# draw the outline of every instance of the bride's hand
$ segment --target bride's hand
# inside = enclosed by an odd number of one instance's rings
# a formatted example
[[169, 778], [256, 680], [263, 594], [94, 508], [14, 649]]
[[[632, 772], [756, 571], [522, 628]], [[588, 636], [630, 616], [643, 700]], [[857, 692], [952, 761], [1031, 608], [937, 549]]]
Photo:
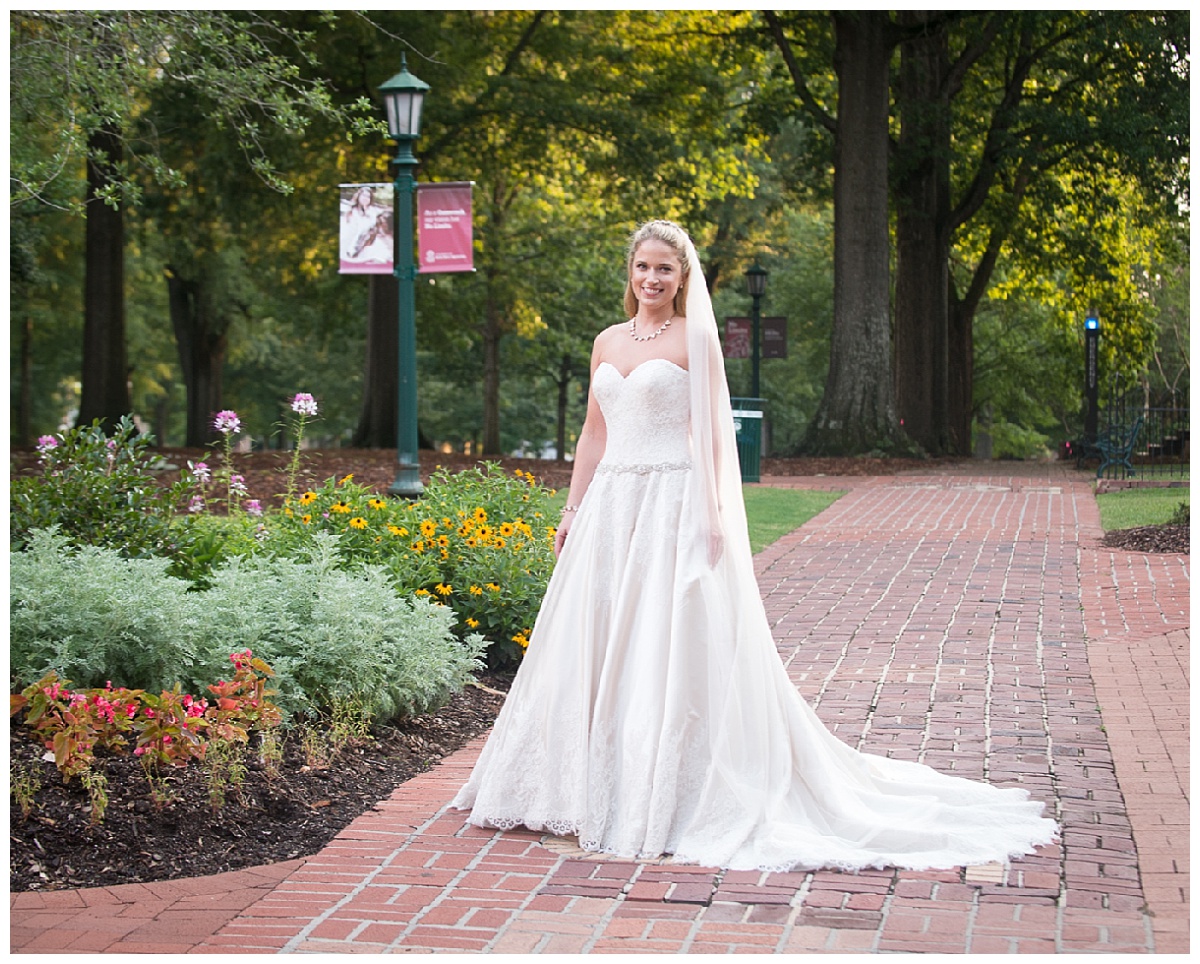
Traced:
[[574, 514], [572, 513], [565, 514], [555, 532], [554, 545], [554, 550], [556, 558], [561, 555], [563, 550], [572, 519]]
[[708, 556], [710, 567], [715, 567], [719, 561], [723, 553], [724, 545], [723, 534], [719, 532], [710, 532], [708, 535]]

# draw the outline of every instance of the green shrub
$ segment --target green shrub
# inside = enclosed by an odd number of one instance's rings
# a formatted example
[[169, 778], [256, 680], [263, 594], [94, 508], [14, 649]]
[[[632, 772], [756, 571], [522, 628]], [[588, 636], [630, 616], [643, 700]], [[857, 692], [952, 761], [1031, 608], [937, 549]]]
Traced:
[[265, 519], [266, 535], [258, 547], [264, 551], [288, 557], [304, 549], [318, 533], [335, 534], [343, 563], [377, 565], [387, 570], [397, 588], [446, 604], [458, 617], [454, 627], [462, 637], [478, 632], [493, 644], [488, 651], [489, 663], [502, 666], [520, 660], [554, 565], [551, 494], [527, 473], [505, 474], [497, 465], [451, 473], [440, 470], [433, 475], [421, 499], [409, 502], [383, 498], [347, 478], [327, 480], [320, 488], [302, 493], [293, 503]]
[[88, 547], [74, 551], [60, 533], [33, 532], [28, 552], [14, 556], [10, 585], [11, 673], [18, 689], [54, 671], [84, 688], [107, 684], [158, 691], [178, 683], [196, 692], [228, 669], [229, 652], [249, 649], [274, 667], [278, 703], [288, 714], [323, 712], [337, 699], [356, 698], [375, 719], [423, 712], [442, 703], [478, 669], [483, 640], [474, 634], [461, 643], [451, 633], [456, 616], [444, 606], [398, 594], [384, 569], [366, 564], [347, 572], [330, 535], [315, 537], [305, 558], [291, 559], [264, 556], [235, 559], [211, 572], [211, 588], [189, 592], [188, 583], [169, 574], [166, 559], [125, 559], [113, 550]]
[[43, 468], [42, 476], [13, 478], [10, 488], [10, 547], [16, 550], [24, 549], [33, 530], [57, 526], [73, 543], [113, 548], [128, 556], [162, 555], [175, 558], [180, 548], [170, 522], [188, 484], [185, 480], [170, 487], [160, 485], [151, 472], [157, 457], [147, 450], [153, 439], [139, 433], [128, 416], [121, 419], [110, 437], [97, 422], [65, 433], [58, 437], [43, 436], [39, 443]]
[[192, 683], [196, 664], [205, 660], [196, 647], [198, 616], [186, 582], [168, 575], [169, 560], [157, 557], [127, 559], [116, 550], [89, 546], [73, 549], [65, 536], [54, 530], [36, 530], [28, 535], [27, 551], [13, 554], [10, 563], [10, 673], [18, 685], [28, 685], [52, 670], [83, 688], [101, 687], [109, 680], [130, 688], [161, 689], [178, 680]]

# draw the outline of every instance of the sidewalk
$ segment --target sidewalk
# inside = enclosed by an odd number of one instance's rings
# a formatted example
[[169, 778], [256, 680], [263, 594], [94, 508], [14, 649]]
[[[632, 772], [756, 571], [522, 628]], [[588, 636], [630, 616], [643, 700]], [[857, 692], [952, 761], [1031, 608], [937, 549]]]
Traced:
[[10, 896], [12, 951], [145, 953], [306, 952], [674, 953], [781, 952], [1188, 952], [1189, 556], [1121, 553], [1101, 548], [1099, 517], [1086, 477], [1060, 466], [1004, 466], [1024, 474], [770, 480], [774, 484], [850, 491], [828, 510], [756, 557], [760, 585], [787, 672], [825, 723], [847, 743], [979, 779], [1026, 786], [1063, 824], [1062, 841], [1020, 861], [935, 872], [896, 871], [761, 873], [591, 858], [564, 840], [468, 827], [446, 804], [469, 771], [483, 738], [403, 786], [314, 857], [196, 880]]

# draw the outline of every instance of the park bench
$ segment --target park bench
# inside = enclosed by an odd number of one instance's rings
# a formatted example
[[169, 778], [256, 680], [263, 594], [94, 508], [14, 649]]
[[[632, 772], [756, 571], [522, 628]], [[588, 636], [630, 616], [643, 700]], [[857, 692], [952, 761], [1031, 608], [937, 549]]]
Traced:
[[1118, 465], [1124, 467], [1129, 475], [1137, 474], [1132, 462], [1138, 438], [1141, 432], [1144, 420], [1143, 416], [1139, 415], [1130, 427], [1111, 425], [1094, 441], [1094, 446], [1100, 457], [1100, 464], [1097, 470], [1097, 478], [1101, 478], [1106, 468]]

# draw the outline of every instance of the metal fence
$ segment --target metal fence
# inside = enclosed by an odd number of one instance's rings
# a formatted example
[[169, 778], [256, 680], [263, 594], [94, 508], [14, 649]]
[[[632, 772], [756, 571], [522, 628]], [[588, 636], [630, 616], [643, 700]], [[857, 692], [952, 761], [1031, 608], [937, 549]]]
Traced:
[[[1133, 475], [1139, 478], [1180, 478], [1189, 476], [1190, 456], [1190, 409], [1176, 406], [1174, 398], [1155, 398], [1140, 385], [1122, 390], [1123, 386], [1115, 382], [1109, 386], [1108, 399], [1100, 410], [1100, 449], [1088, 453], [1098, 460], [1099, 477], [1121, 479]], [[1127, 443], [1136, 426], [1137, 432], [1123, 459], [1113, 454], [1111, 447], [1123, 440]], [[1105, 439], [1110, 447], [1108, 452], [1103, 451]]]

